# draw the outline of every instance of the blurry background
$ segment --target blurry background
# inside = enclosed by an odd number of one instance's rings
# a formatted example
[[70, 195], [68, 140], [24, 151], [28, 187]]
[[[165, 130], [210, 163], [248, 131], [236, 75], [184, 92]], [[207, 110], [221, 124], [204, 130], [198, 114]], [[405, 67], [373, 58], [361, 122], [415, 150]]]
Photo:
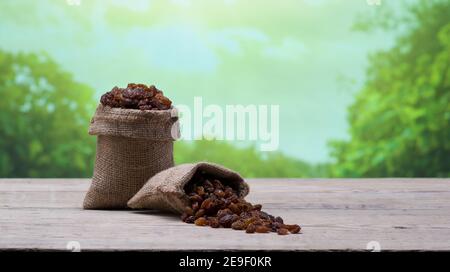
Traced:
[[204, 104], [280, 104], [280, 149], [275, 152], [261, 152], [250, 142], [198, 141], [176, 143], [176, 163], [207, 160], [223, 164], [239, 171], [246, 177], [423, 177], [450, 177], [450, 0], [409, 0], [276, 0], [270, 1], [224, 0], [204, 1], [110, 0], [1, 0], [0, 5], [0, 177], [91, 177], [95, 152], [95, 138], [87, 135], [87, 126], [101, 95], [115, 86], [125, 86], [130, 82], [154, 84], [177, 104], [192, 105], [194, 96], [202, 96]]

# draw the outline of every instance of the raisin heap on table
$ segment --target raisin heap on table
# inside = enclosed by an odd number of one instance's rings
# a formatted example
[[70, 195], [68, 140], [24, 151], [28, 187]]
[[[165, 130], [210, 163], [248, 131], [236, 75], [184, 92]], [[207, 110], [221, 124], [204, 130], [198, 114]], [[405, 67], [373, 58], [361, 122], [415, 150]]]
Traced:
[[296, 224], [291, 225], [285, 224], [281, 217], [275, 217], [261, 210], [262, 205], [258, 204], [253, 205], [242, 198], [238, 196], [237, 190], [215, 178], [208, 177], [202, 174], [197, 174], [190, 183], [186, 186], [185, 190], [189, 197], [190, 205], [186, 207], [184, 212], [181, 217], [182, 221], [200, 226], [209, 226], [213, 228], [231, 228], [235, 230], [242, 230], [248, 233], [264, 233], [275, 232], [281, 235], [286, 235], [290, 233], [300, 233], [301, 227]]
[[172, 101], [166, 97], [164, 95], [162, 91], [158, 89], [153, 85], [148, 86], [144, 84], [139, 84], [129, 83], [126, 88], [120, 88], [116, 86], [110, 91], [102, 95], [100, 101], [102, 105], [106, 106], [130, 109], [151, 110], [166, 110], [171, 108]]

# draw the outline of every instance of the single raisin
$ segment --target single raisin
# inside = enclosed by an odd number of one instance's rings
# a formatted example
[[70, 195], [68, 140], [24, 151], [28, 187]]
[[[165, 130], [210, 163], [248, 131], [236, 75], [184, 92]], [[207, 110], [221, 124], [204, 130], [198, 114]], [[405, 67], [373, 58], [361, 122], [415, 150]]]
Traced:
[[201, 217], [195, 220], [195, 225], [200, 226], [206, 226], [208, 225], [208, 221], [205, 217]]
[[185, 206], [184, 212], [188, 215], [190, 216], [194, 214], [193, 209], [191, 207], [187, 206], [186, 208]]
[[236, 214], [240, 214], [241, 212], [241, 210], [240, 210], [238, 205], [234, 203], [231, 203], [229, 206], [229, 208], [232, 212]]
[[253, 210], [258, 210], [259, 212], [262, 208], [262, 205], [260, 204], [257, 204], [253, 205]]
[[194, 202], [192, 205], [192, 209], [195, 213], [199, 208], [199, 206], [198, 202]]
[[219, 219], [216, 217], [213, 217], [209, 218], [209, 225], [213, 228], [219, 228], [220, 226]]
[[279, 223], [282, 224], [284, 223], [282, 218], [278, 216], [274, 218], [276, 219], [274, 221]]
[[188, 216], [185, 221], [185, 222], [190, 224], [194, 223], [195, 219], [195, 217], [193, 216]]
[[183, 222], [186, 222], [186, 219], [190, 216], [184, 212], [183, 214], [182, 212], [181, 219]]
[[196, 219], [204, 216], [205, 215], [205, 211], [204, 209], [200, 209], [195, 213], [195, 217]]
[[202, 203], [200, 208], [203, 209], [208, 210], [212, 208], [214, 203], [213, 204], [213, 200], [210, 198], [206, 198], [208, 199], [205, 199]]
[[224, 191], [220, 189], [216, 189], [214, 192], [214, 194], [218, 197], [222, 198], [225, 197], [225, 193]]
[[203, 196], [205, 194], [204, 187], [202, 186], [198, 186], [197, 189], [196, 193], [200, 196]]
[[295, 224], [293, 225], [286, 225], [286, 226], [291, 233], [295, 234], [300, 232], [301, 228], [299, 225]]
[[222, 209], [218, 211], [217, 216], [220, 218], [226, 215], [231, 215], [232, 213], [232, 211], [230, 209], [226, 208], [227, 209]]
[[270, 229], [268, 227], [264, 226], [257, 226], [255, 230], [257, 233], [266, 233], [270, 232]]
[[192, 202], [196, 202], [198, 203], [203, 201], [202, 197], [200, 196], [201, 195], [195, 194], [191, 196], [190, 195], [189, 200]]
[[233, 215], [227, 214], [219, 218], [220, 225], [226, 228], [232, 227], [231, 226], [232, 222], [233, 224], [233, 219], [234, 219]]
[[289, 232], [287, 229], [283, 228], [279, 228], [277, 231], [278, 235], [287, 235]]
[[241, 220], [236, 220], [238, 221], [233, 222], [231, 226], [232, 229], [237, 230], [242, 230], [246, 229], [245, 223]]
[[256, 231], [256, 226], [253, 224], [249, 224], [246, 229], [246, 233], [255, 233]]

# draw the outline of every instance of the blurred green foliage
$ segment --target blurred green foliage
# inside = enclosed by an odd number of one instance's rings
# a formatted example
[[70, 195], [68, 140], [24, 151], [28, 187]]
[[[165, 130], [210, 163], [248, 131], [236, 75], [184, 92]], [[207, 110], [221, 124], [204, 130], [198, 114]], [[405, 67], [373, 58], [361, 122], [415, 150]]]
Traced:
[[349, 110], [349, 118], [351, 139], [347, 141], [335, 141], [330, 143], [336, 163], [332, 168], [331, 176], [348, 177], [377, 177], [384, 176], [428, 177], [432, 176], [441, 177], [450, 176], [450, 29], [450, 1], [421, 1], [416, 5], [412, 6], [407, 16], [402, 22], [408, 31], [402, 34], [392, 49], [374, 54], [370, 59], [370, 67], [367, 73], [367, 81], [363, 89], [358, 94], [354, 103]]
[[285, 155], [279, 152], [268, 152], [263, 154], [257, 150], [254, 146], [239, 148], [225, 141], [211, 141], [203, 140], [201, 141], [195, 141], [191, 143], [177, 142], [175, 146], [175, 160], [177, 164], [190, 162], [207, 161], [221, 164], [237, 171], [246, 177], [318, 177], [327, 175], [327, 165], [319, 165], [313, 166], [304, 162]]
[[[409, 17], [401, 20], [388, 16], [389, 23], [366, 22], [354, 26], [361, 30], [368, 31], [375, 26], [386, 28], [399, 27], [401, 34], [394, 48], [371, 55], [365, 86], [357, 95], [354, 104], [349, 108], [350, 140], [330, 142], [331, 154], [335, 160], [332, 164], [312, 165], [278, 152], [262, 153], [252, 146], [239, 148], [228, 142], [212, 141], [177, 142], [175, 146], [175, 163], [209, 161], [225, 165], [239, 172], [246, 177], [374, 177], [397, 176], [415, 177], [432, 176], [442, 177], [450, 176], [450, 18], [450, 1], [430, 1], [420, 1], [408, 11]], [[97, 103], [92, 88], [78, 82], [44, 53], [35, 54], [11, 53], [0, 51], [0, 177], [91, 177], [95, 150], [95, 138], [87, 134], [89, 121]]]
[[[92, 174], [95, 151], [95, 137], [89, 136], [87, 132], [89, 121], [97, 103], [93, 98], [94, 91], [90, 87], [76, 82], [69, 73], [62, 71], [60, 67], [45, 54], [14, 54], [0, 51], [0, 109], [0, 177], [88, 177]], [[278, 152], [268, 154], [264, 156], [253, 147], [238, 148], [229, 143], [216, 141], [197, 141], [192, 143], [176, 142], [176, 163], [207, 161], [219, 163], [234, 169], [247, 177], [306, 177], [319, 175], [319, 171], [323, 171], [322, 167], [312, 167], [306, 163], [286, 156]]]
[[94, 138], [87, 135], [87, 129], [90, 117], [95, 108], [92, 89], [86, 85], [75, 82], [70, 74], [61, 70], [58, 65], [44, 54], [13, 54], [0, 51], [0, 142], [0, 177], [77, 177], [90, 175], [93, 167], [94, 148]]

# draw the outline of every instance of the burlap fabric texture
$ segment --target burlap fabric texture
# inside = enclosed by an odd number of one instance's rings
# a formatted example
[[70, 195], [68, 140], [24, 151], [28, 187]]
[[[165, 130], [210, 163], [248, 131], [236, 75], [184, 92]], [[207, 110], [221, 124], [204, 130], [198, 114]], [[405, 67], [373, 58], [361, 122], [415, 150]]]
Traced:
[[118, 209], [127, 208], [127, 201], [134, 196], [150, 177], [174, 165], [173, 156], [173, 141], [179, 137], [178, 118], [176, 110], [154, 110], [146, 111], [130, 109], [112, 108], [107, 106], [99, 105], [89, 127], [89, 134], [97, 136], [97, 146], [93, 177], [91, 185], [85, 197], [83, 205], [84, 209]]
[[182, 213], [185, 207], [189, 205], [189, 199], [184, 189], [187, 183], [196, 181], [192, 179], [198, 171], [209, 176], [214, 177], [222, 181], [231, 185], [238, 190], [240, 196], [243, 197], [249, 193], [249, 186], [238, 173], [219, 165], [206, 162], [200, 162], [192, 164], [183, 164], [170, 168], [159, 173], [150, 179], [128, 203], [129, 207], [135, 209], [153, 209], [167, 211], [177, 213]]

